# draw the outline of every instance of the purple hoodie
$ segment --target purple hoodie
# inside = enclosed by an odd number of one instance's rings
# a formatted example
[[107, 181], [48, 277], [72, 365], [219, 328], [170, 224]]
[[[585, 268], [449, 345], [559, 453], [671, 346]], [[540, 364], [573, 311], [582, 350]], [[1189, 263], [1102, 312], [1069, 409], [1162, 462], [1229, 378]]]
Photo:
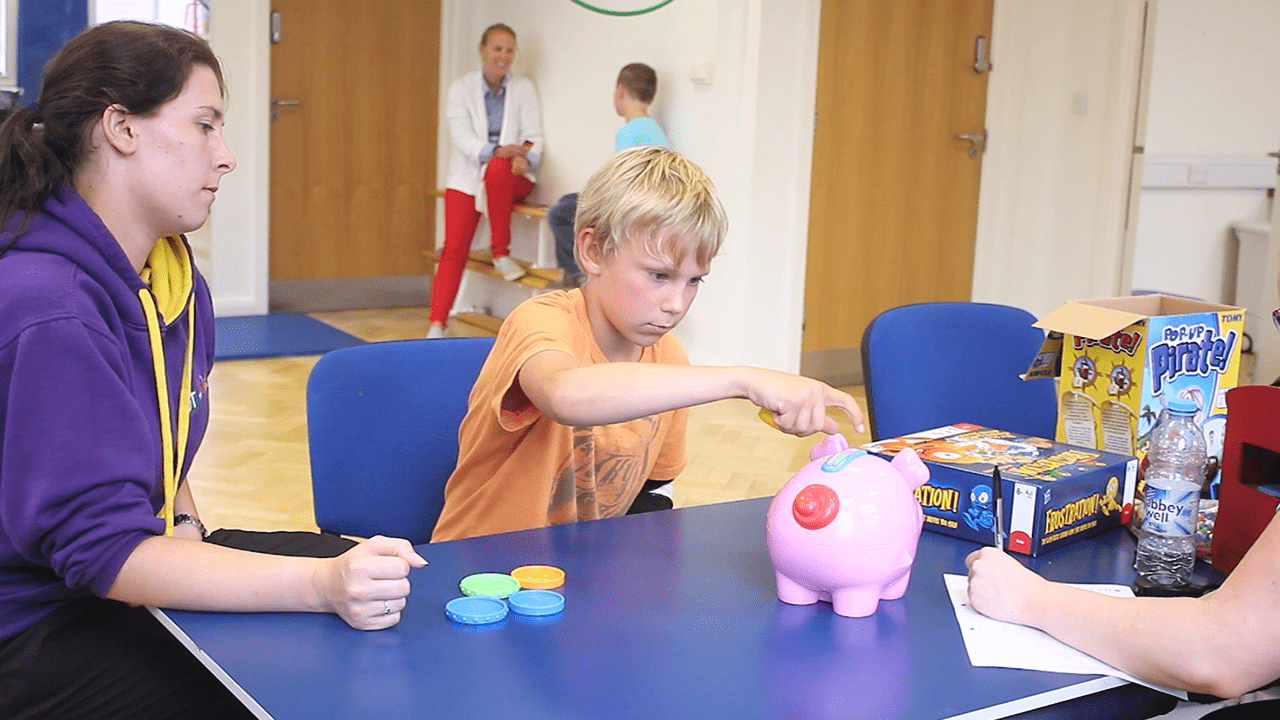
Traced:
[[[143, 539], [163, 533], [162, 449], [152, 352], [138, 291], [147, 287], [100, 218], [69, 185], [64, 185], [32, 220], [27, 230], [0, 259], [0, 642], [15, 635], [70, 599], [107, 593], [126, 558]], [[196, 314], [191, 397], [178, 402], [190, 313], [184, 310], [173, 322], [160, 324], [172, 407], [191, 412], [189, 441], [182, 473], [184, 477], [208, 422], [207, 379], [214, 356], [213, 315], [207, 284], [195, 271]], [[9, 241], [8, 232], [0, 236], [0, 248]]]

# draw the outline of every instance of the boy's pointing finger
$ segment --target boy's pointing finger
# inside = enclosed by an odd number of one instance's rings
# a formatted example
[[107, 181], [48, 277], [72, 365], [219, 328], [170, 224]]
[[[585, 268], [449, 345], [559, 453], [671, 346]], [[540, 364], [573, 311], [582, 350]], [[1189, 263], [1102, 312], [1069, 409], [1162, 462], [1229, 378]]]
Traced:
[[851, 421], [856, 431], [861, 432], [865, 432], [865, 425], [864, 416], [855, 399], [848, 394], [833, 388], [831, 395], [828, 399], [828, 406], [841, 408]]

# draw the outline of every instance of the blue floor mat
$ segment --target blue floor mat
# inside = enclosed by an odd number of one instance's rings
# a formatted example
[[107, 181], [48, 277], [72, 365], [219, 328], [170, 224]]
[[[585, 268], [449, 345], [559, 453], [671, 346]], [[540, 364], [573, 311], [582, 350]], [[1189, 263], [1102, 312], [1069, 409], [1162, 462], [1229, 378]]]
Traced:
[[306, 315], [297, 313], [283, 313], [258, 316], [230, 317], [215, 318], [216, 334], [216, 360], [231, 360], [301, 355], [318, 355], [334, 350], [364, 344], [363, 340]]

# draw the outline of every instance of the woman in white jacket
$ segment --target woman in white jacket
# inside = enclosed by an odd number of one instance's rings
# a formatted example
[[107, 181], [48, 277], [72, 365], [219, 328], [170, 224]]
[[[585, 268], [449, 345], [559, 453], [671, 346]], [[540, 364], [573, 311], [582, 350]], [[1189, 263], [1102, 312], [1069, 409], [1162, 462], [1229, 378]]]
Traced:
[[515, 31], [503, 24], [494, 24], [483, 32], [479, 49], [483, 69], [466, 74], [450, 86], [448, 98], [448, 119], [452, 149], [445, 198], [445, 240], [433, 282], [429, 337], [444, 337], [448, 314], [454, 301], [481, 212], [488, 211], [494, 265], [508, 281], [525, 275], [524, 269], [509, 257], [510, 217], [514, 203], [528, 197], [536, 180], [532, 173], [541, 162], [542, 138], [539, 101], [533, 85], [528, 79], [508, 74], [516, 47]]

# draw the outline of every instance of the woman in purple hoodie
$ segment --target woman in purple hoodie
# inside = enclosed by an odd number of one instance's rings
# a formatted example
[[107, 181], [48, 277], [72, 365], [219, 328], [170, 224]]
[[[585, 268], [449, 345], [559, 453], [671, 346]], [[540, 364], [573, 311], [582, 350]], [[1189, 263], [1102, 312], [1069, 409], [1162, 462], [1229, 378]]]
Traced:
[[405, 540], [373, 538], [335, 557], [297, 557], [249, 552], [207, 542], [185, 476], [208, 421], [207, 378], [215, 355], [210, 294], [181, 235], [204, 224], [222, 177], [236, 165], [223, 137], [223, 83], [219, 63], [204, 40], [165, 26], [120, 21], [97, 26], [76, 36], [49, 62], [37, 106], [0, 115], [0, 505], [0, 717], [237, 717], [249, 714], [141, 605], [205, 611], [332, 611], [356, 629], [381, 629], [397, 624], [409, 590], [408, 570], [425, 563]]

